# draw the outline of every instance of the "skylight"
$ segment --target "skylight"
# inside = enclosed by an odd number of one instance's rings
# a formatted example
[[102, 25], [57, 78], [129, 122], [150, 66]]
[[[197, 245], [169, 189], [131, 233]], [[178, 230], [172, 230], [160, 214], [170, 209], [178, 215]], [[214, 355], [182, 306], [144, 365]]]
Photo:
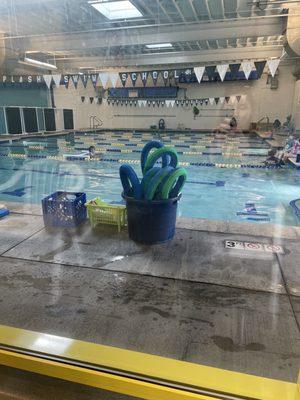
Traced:
[[172, 44], [170, 43], [162, 43], [160, 44], [147, 44], [146, 47], [150, 49], [166, 48], [171, 48], [172, 46]]
[[133, 18], [137, 18], [142, 16], [141, 12], [129, 1], [125, 0], [120, 1], [115, 1], [111, 2], [107, 1], [97, 2], [89, 2], [93, 7], [107, 18], [111, 20], [126, 19]]

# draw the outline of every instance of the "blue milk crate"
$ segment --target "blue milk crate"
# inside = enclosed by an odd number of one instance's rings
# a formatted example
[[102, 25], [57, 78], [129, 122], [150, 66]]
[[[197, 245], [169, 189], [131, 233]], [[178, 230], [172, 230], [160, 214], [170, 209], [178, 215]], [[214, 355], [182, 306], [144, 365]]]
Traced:
[[85, 206], [86, 200], [86, 194], [79, 192], [80, 193], [58, 191], [48, 196], [42, 200], [42, 205], [44, 222], [45, 226], [68, 227], [73, 227], [78, 225], [82, 222], [87, 219], [87, 211]]

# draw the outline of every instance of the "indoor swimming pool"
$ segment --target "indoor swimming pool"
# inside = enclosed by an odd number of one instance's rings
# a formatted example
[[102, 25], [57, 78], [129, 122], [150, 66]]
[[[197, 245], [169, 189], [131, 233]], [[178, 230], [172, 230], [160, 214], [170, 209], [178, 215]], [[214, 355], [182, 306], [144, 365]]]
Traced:
[[[118, 173], [119, 166], [123, 163], [138, 164], [142, 148], [146, 142], [154, 138], [176, 148], [182, 166], [187, 169], [188, 179], [179, 208], [179, 215], [214, 220], [226, 220], [239, 222], [274, 223], [284, 225], [299, 225], [298, 219], [294, 216], [289, 202], [299, 197], [299, 187], [300, 177], [299, 172], [287, 166], [277, 169], [263, 169], [263, 162], [266, 158], [269, 148], [265, 141], [252, 134], [238, 134], [230, 136], [213, 133], [191, 133], [187, 132], [168, 134], [129, 132], [99, 132], [98, 134], [86, 133], [69, 134], [64, 136], [31, 138], [0, 144], [0, 202], [40, 203], [42, 198], [58, 190], [77, 191], [85, 191], [89, 199], [99, 196], [106, 202], [120, 201], [122, 189]], [[88, 161], [77, 161], [66, 159], [67, 155], [79, 154], [92, 145], [96, 147], [96, 159]], [[257, 211], [258, 215], [249, 214], [249, 204]]]

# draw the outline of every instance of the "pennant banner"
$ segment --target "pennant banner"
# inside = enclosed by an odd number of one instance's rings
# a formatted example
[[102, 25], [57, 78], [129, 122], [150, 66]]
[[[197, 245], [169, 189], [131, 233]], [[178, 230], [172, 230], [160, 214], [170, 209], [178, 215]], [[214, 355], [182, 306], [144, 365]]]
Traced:
[[114, 89], [117, 85], [117, 83], [119, 79], [119, 74], [117, 73], [110, 73], [109, 76], [109, 78]]
[[205, 70], [205, 67], [203, 66], [199, 66], [201, 67], [194, 67], [194, 72], [199, 83], [201, 83], [202, 78]]
[[161, 72], [164, 83], [165, 87], [166, 86], [169, 80], [169, 71], [167, 70], [165, 70]]
[[55, 74], [57, 75], [52, 75], [52, 78], [57, 88], [58, 87], [59, 87], [61, 80], [61, 74]]
[[70, 77], [68, 75], [64, 75], [63, 78], [63, 84], [64, 84], [66, 89], [68, 89], [69, 85], [69, 83]]
[[145, 87], [147, 83], [148, 75], [149, 77], [149, 72], [145, 71], [147, 72], [141, 72], [140, 75], [144, 88]]
[[270, 74], [271, 72], [272, 77], [274, 77], [280, 62], [280, 59], [271, 59], [273, 60], [269, 60], [268, 59], [267, 64], [269, 68]]
[[97, 84], [98, 78], [98, 74], [92, 74], [91, 73], [90, 78], [93, 84], [93, 86], [95, 89]]
[[76, 90], [77, 88], [79, 79], [79, 75], [78, 74], [76, 75], [72, 75], [71, 77], [73, 84]]
[[100, 72], [99, 75], [99, 79], [101, 83], [103, 88], [107, 88], [106, 87], [108, 81], [109, 75], [107, 72]]
[[[135, 87], [140, 80], [145, 88], [147, 84], [149, 75], [151, 76], [152, 85], [156, 87], [160, 79], [166, 87], [170, 82], [175, 84], [182, 83], [200, 83], [204, 80], [214, 82], [216, 77], [223, 81], [225, 80], [227, 72], [229, 68], [231, 80], [242, 79], [249, 79], [252, 71], [256, 70], [256, 75], [251, 78], [260, 79], [267, 63], [269, 72], [274, 78], [280, 61], [279, 57], [278, 59], [256, 61], [248, 60], [240, 63], [203, 66], [196, 66], [192, 68], [180, 69], [169, 69], [148, 71], [116, 72], [108, 72], [104, 71], [97, 74], [84, 74], [64, 75], [56, 74], [52, 75], [48, 74], [35, 76], [31, 75], [25, 76], [8, 76], [4, 75], [0, 76], [0, 82], [5, 83], [33, 83], [31, 82], [44, 83], [50, 90], [52, 83], [57, 87], [62, 84], [67, 88], [71, 80], [76, 90], [80, 79], [85, 89], [90, 78], [95, 89], [99, 80], [103, 89], [107, 87], [109, 81], [112, 88], [115, 88], [120, 80], [123, 87], [127, 86], [129, 77], [129, 82], [131, 86]], [[240, 66], [245, 76], [239, 76]]]
[[220, 64], [222, 65], [217, 65], [217, 70], [219, 74], [221, 80], [223, 83], [228, 67], [230, 66], [227, 64]]
[[127, 86], [126, 85], [127, 80], [128, 76], [128, 73], [120, 73], [119, 76], [123, 87]]
[[254, 66], [253, 62], [251, 61], [245, 61], [241, 63], [241, 66], [247, 80], [248, 80]]
[[[89, 76], [84, 74], [80, 76], [82, 83], [85, 89], [87, 87], [88, 77]], [[77, 85], [76, 86], [77, 88]]]
[[158, 71], [151, 71], [151, 75], [154, 86], [158, 85], [157, 84], [158, 76]]
[[216, 67], [217, 66], [207, 66], [206, 68], [205, 66], [205, 71], [207, 75], [209, 80], [211, 81], [214, 80], [215, 73]]
[[137, 72], [132, 72], [129, 74], [132, 82], [132, 85], [135, 86], [137, 80], [138, 74]]
[[241, 65], [240, 63], [235, 63], [237, 64], [229, 64], [229, 68], [231, 73], [231, 79], [233, 80], [237, 79], [239, 70]]
[[52, 81], [52, 75], [43, 75], [44, 80], [48, 88], [50, 89], [50, 88]]
[[266, 64], [266, 61], [257, 61], [259, 62], [254, 62], [255, 67], [257, 72], [257, 77], [258, 79], [261, 78], [262, 75]]

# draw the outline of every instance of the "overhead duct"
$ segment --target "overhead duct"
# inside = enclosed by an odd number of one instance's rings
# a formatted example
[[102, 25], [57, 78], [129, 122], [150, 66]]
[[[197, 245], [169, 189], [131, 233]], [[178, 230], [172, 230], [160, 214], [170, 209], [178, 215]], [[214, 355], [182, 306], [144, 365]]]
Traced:
[[285, 6], [290, 9], [288, 14], [286, 31], [285, 40], [285, 50], [291, 57], [300, 56], [300, 6], [292, 4], [286, 4]]

